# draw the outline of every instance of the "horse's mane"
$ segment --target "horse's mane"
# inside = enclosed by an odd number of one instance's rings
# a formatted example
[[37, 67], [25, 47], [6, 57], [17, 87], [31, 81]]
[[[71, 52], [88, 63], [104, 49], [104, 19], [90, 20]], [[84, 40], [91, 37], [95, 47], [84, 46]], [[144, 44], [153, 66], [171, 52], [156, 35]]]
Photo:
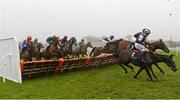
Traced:
[[149, 42], [149, 44], [157, 43], [162, 42], [164, 43], [163, 39], [158, 39], [160, 40], [154, 40]]

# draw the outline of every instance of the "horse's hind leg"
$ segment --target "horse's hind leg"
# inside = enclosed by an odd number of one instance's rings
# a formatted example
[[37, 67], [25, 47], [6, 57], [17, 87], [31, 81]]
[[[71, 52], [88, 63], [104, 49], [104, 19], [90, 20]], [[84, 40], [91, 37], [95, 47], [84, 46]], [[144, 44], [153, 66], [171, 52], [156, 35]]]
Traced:
[[128, 73], [127, 69], [121, 64], [119, 64], [124, 70], [126, 75]]
[[144, 67], [141, 67], [138, 71], [134, 77], [134, 78], [138, 78], [137, 77], [144, 69]]
[[128, 67], [134, 72], [134, 68], [131, 66], [127, 64], [123, 64]]
[[166, 74], [165, 73], [158, 65], [159, 64], [154, 64], [159, 70], [162, 74]]
[[158, 78], [155, 74], [152, 68], [152, 66], [150, 66], [150, 71], [151, 71], [154, 78], [158, 79]]

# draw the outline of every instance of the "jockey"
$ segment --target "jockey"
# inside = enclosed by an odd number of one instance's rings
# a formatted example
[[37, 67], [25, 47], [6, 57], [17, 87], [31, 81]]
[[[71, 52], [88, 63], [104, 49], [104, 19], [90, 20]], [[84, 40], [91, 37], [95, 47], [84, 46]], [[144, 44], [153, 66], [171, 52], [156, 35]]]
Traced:
[[49, 36], [46, 40], [46, 41], [50, 46], [52, 44], [54, 36], [55, 38], [56, 36], [55, 35], [51, 36], [53, 35]]
[[63, 36], [65, 37], [60, 40], [61, 42], [61, 44], [65, 44], [67, 41], [67, 36]]
[[22, 43], [22, 47], [21, 45], [22, 49], [22, 50], [29, 46], [31, 46], [29, 45], [33, 42], [32, 41], [31, 42], [32, 38], [31, 36], [27, 36], [26, 41], [25, 39]]
[[36, 37], [33, 42], [34, 43], [38, 43], [38, 39]]
[[84, 39], [80, 39], [82, 40], [78, 43], [79, 47], [85, 46], [84, 45]]
[[133, 36], [136, 38], [134, 45], [134, 47], [137, 51], [138, 50], [142, 52], [137, 54], [140, 54], [138, 55], [138, 59], [142, 61], [143, 62], [151, 61], [150, 60], [148, 56], [147, 58], [146, 52], [145, 52], [148, 46], [147, 43], [148, 45], [147, 38], [151, 32], [150, 31], [150, 30], [145, 28], [145, 29], [142, 30], [142, 32], [137, 33]]
[[86, 40], [82, 39], [81, 40], [78, 44], [79, 51], [80, 49], [81, 51], [81, 49], [84, 45], [84, 41]]
[[107, 37], [103, 39], [103, 42], [108, 43], [115, 41], [114, 40], [114, 36], [112, 34], [109, 38]]
[[63, 48], [67, 42], [68, 37], [66, 36], [65, 36], [59, 41], [61, 42], [60, 47]]
[[149, 29], [143, 29], [143, 31], [135, 34], [134, 37], [136, 38], [135, 43], [135, 47], [136, 49], [141, 51], [145, 51], [145, 50], [147, 46], [147, 38], [151, 32], [150, 31]]

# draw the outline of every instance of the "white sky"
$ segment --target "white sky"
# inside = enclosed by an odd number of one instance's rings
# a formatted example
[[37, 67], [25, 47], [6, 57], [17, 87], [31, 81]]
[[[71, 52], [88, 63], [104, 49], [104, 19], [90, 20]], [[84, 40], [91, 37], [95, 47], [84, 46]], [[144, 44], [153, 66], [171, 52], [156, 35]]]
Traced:
[[[0, 20], [0, 25], [3, 25], [0, 29], [4, 34], [0, 36], [16, 36], [21, 40], [25, 38], [29, 34], [40, 39], [40, 41], [45, 41], [45, 38], [51, 33], [61, 36], [66, 35], [79, 37], [89, 35], [96, 36], [109, 35], [113, 34], [118, 38], [126, 36], [128, 34], [134, 34], [140, 31], [144, 28], [149, 28], [153, 31], [149, 38], [154, 39], [164, 38], [167, 41], [170, 37], [171, 33], [173, 40], [180, 40], [180, 29], [178, 25], [178, 21], [180, 22], [180, 18], [178, 19], [178, 13], [180, 13], [180, 9], [178, 12], [178, 0], [125, 0], [1, 0], [3, 1], [0, 7], [2, 10], [2, 23]], [[172, 16], [168, 15], [172, 12]]]

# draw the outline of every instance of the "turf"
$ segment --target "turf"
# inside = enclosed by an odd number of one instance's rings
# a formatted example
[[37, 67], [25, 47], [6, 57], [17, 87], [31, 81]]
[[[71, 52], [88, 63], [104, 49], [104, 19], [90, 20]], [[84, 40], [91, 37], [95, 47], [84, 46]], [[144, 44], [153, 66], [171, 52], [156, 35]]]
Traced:
[[[67, 98], [74, 99], [72, 98], [80, 99], [97, 98], [108, 99], [112, 98], [113, 99], [117, 98], [125, 99], [129, 98], [130, 99], [142, 98], [143, 99], [147, 98], [154, 99], [169, 99], [169, 98], [173, 99], [180, 98], [180, 71], [174, 72], [164, 64], [160, 64], [160, 67], [165, 71], [165, 75], [161, 74], [157, 68], [153, 67], [157, 76], [158, 76], [159, 80], [149, 81], [147, 76], [145, 72], [141, 73], [137, 79], [132, 78], [139, 68], [135, 67], [135, 73], [129, 70], [128, 74], [125, 74], [122, 68], [117, 65], [107, 66], [106, 67], [94, 68], [86, 70], [74, 71], [76, 72], [61, 73], [55, 77], [54, 75], [50, 76], [42, 77], [23, 81], [23, 84], [17, 84], [10, 81], [6, 81], [6, 83], [0, 82], [0, 98], [12, 98], [16, 99], [23, 98], [39, 98], [44, 99]], [[179, 70], [180, 60], [180, 55], [175, 57], [177, 68]], [[1, 77], [0, 81], [2, 81]]]

